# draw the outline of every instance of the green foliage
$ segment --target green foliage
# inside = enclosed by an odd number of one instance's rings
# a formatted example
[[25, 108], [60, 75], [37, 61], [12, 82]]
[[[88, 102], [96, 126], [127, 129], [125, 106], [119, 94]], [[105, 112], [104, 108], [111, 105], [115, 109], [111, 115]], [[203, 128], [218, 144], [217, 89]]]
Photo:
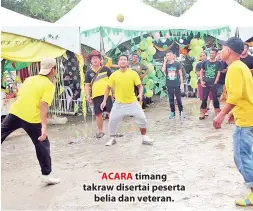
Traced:
[[195, 0], [168, 0], [164, 1], [150, 0], [143, 0], [143, 2], [161, 11], [170, 15], [178, 17], [182, 14], [195, 2], [197, 1]]
[[242, 3], [242, 5], [252, 11], [253, 11], [253, 0], [244, 0]]
[[[171, 15], [179, 17], [181, 15], [193, 5], [197, 0], [167, 0], [163, 1], [155, 0], [141, 0], [145, 3], [157, 9], [170, 15]], [[234, 0], [241, 4], [245, 7], [253, 11], [253, 0]]]
[[[30, 17], [50, 22], [55, 22], [72, 9], [76, 5], [82, 0], [1, 0], [1, 6], [11, 10]], [[170, 15], [176, 16], [178, 17], [182, 14], [194, 4], [197, 0], [168, 0], [164, 1], [154, 0], [141, 0], [145, 3], [157, 9]], [[249, 9], [253, 11], [253, 0], [234, 0], [236, 1], [244, 6]], [[102, 0], [105, 1], [107, 0]]]
[[18, 0], [1, 0], [2, 7], [4, 7], [11, 10], [30, 17], [50, 22], [54, 22], [61, 18], [64, 15], [73, 8], [76, 4], [80, 2], [80, 0]]

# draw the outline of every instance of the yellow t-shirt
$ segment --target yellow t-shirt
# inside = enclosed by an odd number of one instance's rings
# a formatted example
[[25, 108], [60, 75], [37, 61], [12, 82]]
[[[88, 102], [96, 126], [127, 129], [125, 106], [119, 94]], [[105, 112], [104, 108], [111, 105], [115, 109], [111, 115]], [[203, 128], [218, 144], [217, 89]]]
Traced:
[[50, 106], [54, 97], [55, 89], [55, 88], [52, 82], [45, 76], [38, 75], [36, 76], [30, 77], [26, 79], [18, 92], [17, 97], [18, 95], [17, 100], [13, 103], [9, 111], [9, 113], [10, 113], [18, 117], [27, 122], [32, 123], [39, 123], [41, 122], [40, 113], [40, 104], [42, 101], [46, 102]]
[[[111, 74], [111, 70], [108, 68], [104, 66], [100, 71], [95, 80], [92, 86], [92, 99], [97, 98], [95, 97], [103, 96], [105, 92], [109, 78], [108, 78]], [[90, 84], [92, 83], [94, 78], [96, 74], [97, 73], [90, 69], [86, 72], [85, 78], [85, 82], [86, 84]], [[111, 91], [110, 94], [111, 96]]]
[[108, 85], [113, 88], [114, 88], [115, 96], [115, 100], [120, 103], [125, 104], [129, 104], [137, 101], [137, 99], [134, 92], [134, 86], [137, 86], [142, 83], [141, 82], [138, 73], [130, 69], [128, 69], [124, 72], [118, 70], [113, 73], [112, 74], [109, 78]]
[[112, 66], [112, 59], [108, 57], [105, 57], [105, 58], [107, 61], [105, 65], [106, 67], [111, 68]]
[[249, 127], [253, 126], [253, 80], [252, 75], [248, 67], [242, 62], [238, 60], [238, 61], [233, 62], [228, 68], [225, 83], [228, 95], [227, 102], [226, 100], [227, 103], [235, 105], [233, 111], [232, 111], [235, 118], [235, 122], [237, 126], [244, 127]]

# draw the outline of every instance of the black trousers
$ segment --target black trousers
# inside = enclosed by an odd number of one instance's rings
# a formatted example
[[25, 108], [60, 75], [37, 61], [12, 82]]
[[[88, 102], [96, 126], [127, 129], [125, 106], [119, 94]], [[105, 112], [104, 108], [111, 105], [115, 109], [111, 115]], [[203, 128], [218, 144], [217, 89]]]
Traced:
[[32, 140], [35, 147], [37, 158], [39, 162], [41, 169], [42, 174], [45, 175], [49, 175], [51, 172], [51, 165], [50, 148], [50, 144], [48, 138], [42, 142], [37, 139], [41, 136], [41, 129], [42, 127], [40, 123], [29, 123], [12, 114], [8, 114], [1, 124], [1, 145], [3, 142], [11, 133], [20, 128], [23, 128]]
[[205, 86], [207, 87], [203, 87], [203, 98], [201, 106], [201, 109], [206, 109], [207, 107], [207, 102], [209, 93], [211, 90], [213, 103], [215, 109], [219, 109], [220, 107], [219, 98], [218, 100], [217, 91], [217, 84], [209, 83], [205, 83]]
[[180, 112], [183, 111], [183, 108], [181, 96], [181, 91], [179, 86], [177, 87], [171, 87], [167, 86], [168, 93], [169, 97], [169, 101], [171, 110], [171, 112], [175, 112], [175, 106], [174, 99], [176, 95], [177, 105], [178, 103], [178, 108]]

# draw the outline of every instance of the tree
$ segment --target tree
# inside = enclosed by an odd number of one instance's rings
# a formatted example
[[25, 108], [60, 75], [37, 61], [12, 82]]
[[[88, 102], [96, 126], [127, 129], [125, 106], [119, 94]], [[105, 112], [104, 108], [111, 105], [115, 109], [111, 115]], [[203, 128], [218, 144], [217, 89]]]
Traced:
[[19, 13], [22, 14], [29, 14], [29, 12], [28, 8], [25, 8], [24, 5], [23, 1], [11, 0], [1, 0], [1, 6], [3, 7]]
[[[6, 8], [27, 16], [50, 22], [55, 22], [68, 12], [77, 4], [82, 0], [1, 0], [2, 7]], [[145, 3], [157, 9], [170, 15], [179, 17], [181, 15], [194, 4], [198, 0], [167, 0], [163, 1], [157, 0], [141, 0]], [[236, 1], [244, 6], [249, 9], [253, 11], [253, 0], [234, 0]], [[105, 1], [107, 0], [100, 0]]]
[[[155, 0], [141, 0], [145, 3], [157, 9], [170, 15], [172, 15], [178, 17], [181, 15], [194, 4], [197, 0], [167, 0], [163, 1]], [[253, 0], [234, 0], [236, 1], [240, 4], [253, 11]]]
[[170, 15], [176, 16], [178, 17], [182, 14], [196, 2], [196, 0], [168, 0], [164, 1], [154, 0], [141, 0], [145, 3], [157, 9]]
[[244, 0], [242, 3], [242, 5], [252, 11], [253, 11], [253, 0]]
[[69, 11], [77, 4], [81, 1], [79, 0], [1, 0], [2, 6], [6, 8], [30, 17], [50, 22], [54, 22], [61, 18], [64, 15]]

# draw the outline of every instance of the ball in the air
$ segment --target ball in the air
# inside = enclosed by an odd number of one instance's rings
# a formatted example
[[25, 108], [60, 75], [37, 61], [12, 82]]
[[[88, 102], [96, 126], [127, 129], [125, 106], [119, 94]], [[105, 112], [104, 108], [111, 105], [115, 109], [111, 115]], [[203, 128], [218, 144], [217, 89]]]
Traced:
[[122, 14], [118, 14], [117, 16], [117, 20], [122, 23], [124, 20], [124, 15]]

